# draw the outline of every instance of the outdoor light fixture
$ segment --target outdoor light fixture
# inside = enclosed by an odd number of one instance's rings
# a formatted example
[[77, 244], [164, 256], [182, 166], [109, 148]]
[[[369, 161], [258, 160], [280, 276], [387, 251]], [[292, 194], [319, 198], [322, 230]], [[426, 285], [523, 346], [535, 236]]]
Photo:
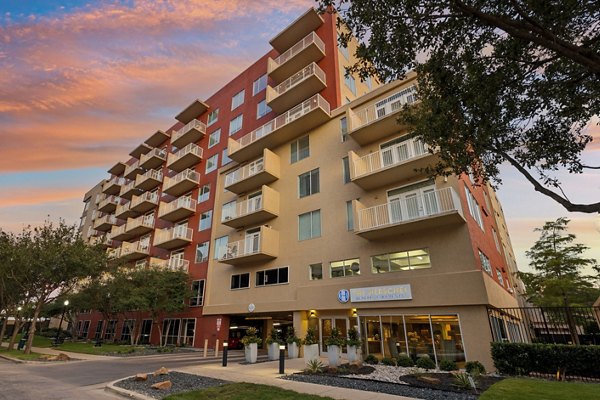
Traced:
[[279, 363], [279, 374], [284, 374], [284, 369], [285, 351], [285, 345], [279, 345], [280, 352]]
[[227, 366], [228, 346], [228, 343], [229, 342], [225, 341], [223, 343], [223, 351], [222, 366], [225, 367]]
[[314, 310], [310, 310], [309, 313], [309, 318], [316, 318], [316, 311]]
[[352, 317], [357, 317], [357, 309], [355, 308], [353, 309], [352, 310]]

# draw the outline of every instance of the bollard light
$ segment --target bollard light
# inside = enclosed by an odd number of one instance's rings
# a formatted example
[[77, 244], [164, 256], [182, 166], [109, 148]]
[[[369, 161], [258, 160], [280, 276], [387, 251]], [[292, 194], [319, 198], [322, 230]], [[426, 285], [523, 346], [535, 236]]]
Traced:
[[226, 340], [223, 344], [223, 351], [222, 366], [225, 367], [227, 366], [228, 348], [228, 343]]
[[279, 345], [280, 354], [279, 361], [279, 374], [284, 374], [284, 368], [285, 350], [285, 345]]

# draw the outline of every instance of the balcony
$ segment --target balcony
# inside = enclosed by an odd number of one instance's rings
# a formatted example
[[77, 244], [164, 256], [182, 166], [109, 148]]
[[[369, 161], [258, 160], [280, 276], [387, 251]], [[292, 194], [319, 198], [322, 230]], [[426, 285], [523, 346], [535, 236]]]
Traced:
[[278, 192], [265, 185], [262, 188], [261, 195], [250, 198], [227, 207], [223, 207], [221, 219], [222, 224], [226, 225], [233, 228], [238, 228], [255, 225], [271, 220], [279, 215], [280, 205], [280, 197]]
[[166, 150], [162, 148], [153, 148], [151, 151], [145, 154], [141, 155], [140, 160], [140, 166], [145, 169], [153, 169], [157, 168], [163, 164], [166, 160], [167, 154]]
[[273, 88], [267, 85], [266, 100], [269, 107], [278, 114], [289, 109], [300, 102], [318, 93], [326, 87], [326, 76], [322, 69], [314, 62], [293, 75], [280, 84]]
[[128, 218], [126, 225], [126, 231], [129, 235], [134, 236], [139, 236], [151, 232], [154, 228], [154, 215], [143, 215], [136, 218]]
[[178, 131], [173, 133], [171, 139], [171, 144], [176, 147], [180, 149], [184, 148], [188, 144], [197, 142], [205, 135], [206, 131], [206, 125], [203, 123], [195, 119], [193, 119]]
[[139, 160], [137, 160], [132, 164], [127, 166], [125, 170], [124, 175], [127, 179], [135, 180], [137, 175], [142, 172], [143, 172], [143, 170], [140, 166], [140, 164]]
[[397, 119], [399, 113], [404, 105], [413, 104], [416, 100], [416, 86], [413, 84], [374, 104], [356, 111], [348, 108], [348, 133], [355, 141], [361, 145], [365, 145], [382, 139], [402, 130], [406, 130], [409, 127], [398, 124]]
[[120, 196], [120, 197], [125, 199], [130, 200], [134, 194], [136, 194], [140, 193], [140, 190], [135, 187], [135, 181], [131, 181], [121, 187]]
[[202, 159], [203, 149], [193, 143], [190, 143], [183, 148], [179, 150], [175, 153], [169, 153], [167, 161], [167, 167], [173, 171], [180, 172], [186, 169], [194, 166], [198, 164]]
[[280, 175], [280, 158], [274, 153], [267, 149], [264, 149], [262, 158], [251, 162], [228, 173], [225, 177], [225, 189], [234, 193], [239, 194], [255, 189], [279, 179]]
[[138, 213], [130, 209], [131, 202], [129, 201], [128, 201], [124, 203], [117, 206], [115, 213], [116, 217], [120, 219], [124, 219], [124, 220], [130, 217], [133, 217], [138, 215]]
[[113, 260], [119, 258], [121, 249], [120, 247], [116, 248], [111, 248], [107, 249], [107, 257], [109, 260]]
[[138, 174], [135, 180], [135, 187], [140, 190], [145, 190], [143, 191], [151, 190], [155, 188], [161, 184], [163, 177], [162, 171], [156, 170], [151, 169], [142, 174]]
[[122, 224], [124, 225], [116, 226], [117, 225], [112, 226], [112, 228], [110, 232], [110, 238], [113, 240], [120, 241], [124, 241], [129, 239], [133, 237], [133, 235], [129, 234], [126, 230], [126, 224]]
[[187, 273], [189, 271], [189, 267], [190, 261], [179, 258], [170, 258], [167, 260], [153, 258], [151, 261], [151, 265], [155, 266], [155, 267], [168, 269], [174, 271], [182, 271]]
[[268, 58], [267, 64], [267, 72], [272, 79], [276, 82], [281, 82], [296, 72], [313, 62], [317, 62], [325, 56], [325, 44], [315, 32], [311, 32], [290, 48], [275, 59]]
[[228, 243], [224, 254], [217, 261], [232, 265], [244, 264], [246, 263], [271, 260], [277, 258], [279, 249], [279, 233], [273, 229], [262, 226], [259, 233], [254, 234], [236, 242]]
[[274, 148], [290, 141], [298, 137], [329, 120], [330, 116], [330, 107], [328, 102], [318, 94], [294, 107], [285, 113], [280, 115], [266, 124], [236, 140], [229, 138], [229, 142], [228, 146], [230, 158], [239, 162], [246, 161], [259, 156], [262, 152], [264, 148]]
[[294, 21], [270, 41], [271, 46], [280, 53], [290, 48], [295, 43], [310, 32], [315, 30], [323, 24], [323, 19], [314, 8], [310, 8], [308, 11]]
[[158, 192], [146, 192], [138, 196], [133, 196], [131, 201], [130, 210], [141, 213], [145, 213], [157, 207], [159, 200]]
[[128, 242], [124, 242], [122, 243], [119, 257], [128, 260], [137, 260], [142, 259], [149, 256], [150, 244], [148, 241], [137, 241], [132, 243]]
[[102, 200], [100, 202], [98, 206], [98, 210], [102, 212], [109, 213], [110, 213], [114, 212], [122, 200], [120, 197], [113, 195], [105, 195], [106, 197]]
[[351, 180], [365, 190], [370, 190], [393, 183], [402, 181], [423, 173], [418, 171], [438, 161], [438, 156], [429, 152], [428, 146], [416, 138], [412, 138], [361, 157], [352, 151], [349, 154]]
[[119, 194], [122, 185], [125, 184], [125, 179], [122, 177], [114, 177], [104, 183], [102, 187], [102, 191], [104, 194], [111, 195], [115, 195]]
[[94, 225], [94, 229], [99, 231], [106, 232], [110, 231], [113, 225], [116, 225], [118, 221], [115, 215], [104, 215], [95, 221]]
[[442, 188], [392, 201], [372, 207], [366, 208], [355, 199], [354, 204], [358, 215], [355, 233], [366, 239], [373, 240], [398, 237], [400, 235], [426, 229], [438, 229], [443, 225], [460, 224], [465, 222], [459, 197], [452, 187]]
[[184, 219], [194, 214], [196, 210], [197, 202], [190, 197], [180, 197], [169, 203], [163, 202], [160, 203], [159, 212], [158, 217], [164, 220], [172, 222], [176, 222]]
[[187, 228], [187, 226], [176, 226], [176, 227], [165, 229], [160, 229], [156, 230], [154, 238], [154, 246], [170, 250], [176, 248], [185, 246], [191, 243], [193, 233], [191, 228]]
[[191, 169], [187, 169], [179, 173], [173, 177], [165, 177], [163, 187], [163, 192], [176, 197], [180, 196], [190, 191], [195, 188], [199, 185], [200, 177], [198, 173]]

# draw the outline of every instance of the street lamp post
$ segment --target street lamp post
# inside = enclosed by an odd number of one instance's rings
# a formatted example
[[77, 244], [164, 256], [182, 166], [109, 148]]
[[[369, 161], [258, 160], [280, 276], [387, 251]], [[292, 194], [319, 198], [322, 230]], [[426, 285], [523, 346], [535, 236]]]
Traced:
[[58, 346], [60, 343], [60, 335], [63, 321], [67, 306], [69, 305], [69, 300], [65, 300], [63, 304], [64, 304], [63, 310], [62, 312], [60, 321], [55, 340], [55, 346]]

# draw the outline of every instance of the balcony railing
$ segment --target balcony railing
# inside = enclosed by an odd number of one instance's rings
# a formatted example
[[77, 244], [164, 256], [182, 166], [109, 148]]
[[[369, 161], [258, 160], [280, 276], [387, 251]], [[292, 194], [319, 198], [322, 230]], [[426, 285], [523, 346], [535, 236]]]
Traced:
[[[189, 166], [194, 165], [201, 160], [203, 153], [203, 149], [194, 143], [190, 143], [175, 153], [168, 154], [167, 166], [171, 169], [178, 171], [184, 168], [191, 167]], [[183, 164], [183, 168], [179, 167]]]
[[101, 211], [114, 211], [118, 205], [119, 205], [122, 200], [119, 196], [113, 195], [106, 195], [104, 199], [101, 200], [97, 208]]
[[[126, 231], [128, 232], [136, 230], [139, 231], [146, 231], [153, 228], [155, 220], [154, 219], [154, 215], [143, 215], [136, 218], [129, 218], [126, 225]], [[141, 227], [146, 229], [136, 229]]]
[[313, 63], [304, 68], [274, 88], [274, 91], [279, 95], [283, 94], [292, 88], [308, 78], [314, 75], [321, 79], [324, 82], [326, 82], [326, 78], [325, 74], [321, 68], [317, 64], [313, 62]]
[[154, 205], [158, 205], [159, 195], [158, 197], [158, 192], [146, 192], [139, 196], [133, 196], [130, 208], [135, 210], [140, 204], [148, 202], [154, 204]]
[[122, 235], [125, 235], [127, 226], [125, 225], [127, 224], [124, 224], [119, 226], [113, 225], [109, 235], [112, 240], [120, 240], [123, 239], [119, 237]]
[[405, 163], [429, 153], [427, 145], [421, 140], [417, 138], [412, 138], [385, 148], [379, 151], [368, 154], [354, 161], [353, 166], [353, 178], [357, 178], [377, 172], [398, 165]]
[[135, 179], [135, 176], [140, 168], [140, 162], [141, 161], [137, 160], [135, 162], [130, 165], [128, 165], [125, 169], [124, 175], [128, 178], [131, 179]]
[[261, 158], [253, 162], [235, 170], [227, 174], [225, 178], [225, 187], [230, 186], [257, 174], [264, 171], [264, 160], [265, 159]]
[[358, 232], [363, 231], [383, 228], [394, 225], [409, 222], [415, 220], [442, 215], [450, 212], [461, 211], [459, 195], [451, 188], [446, 188], [433, 190], [401, 199], [393, 200], [389, 202], [372, 207], [358, 210]]
[[226, 248], [225, 253], [218, 261], [224, 261], [230, 259], [240, 258], [260, 253], [261, 249], [261, 243], [262, 235], [258, 234], [238, 241], [232, 242], [227, 244]]
[[125, 179], [122, 177], [113, 177], [108, 181], [104, 183], [102, 188], [103, 192], [110, 191], [116, 189], [117, 194], [118, 193], [118, 189], [117, 187], [121, 186], [125, 183]]
[[150, 246], [149, 241], [137, 241], [132, 243], [128, 242], [123, 242], [121, 246], [120, 257], [126, 257], [136, 253], [140, 255], [145, 255], [149, 254]]
[[307, 47], [314, 43], [320, 49], [325, 53], [325, 45], [324, 43], [315, 32], [311, 32], [301, 40], [274, 60], [277, 65], [281, 65], [292, 58], [303, 50]]
[[161, 164], [166, 160], [167, 154], [165, 149], [161, 148], [153, 148], [150, 152], [141, 155], [139, 165], [145, 168], [155, 168]]
[[192, 181], [196, 184], [198, 184], [200, 179], [200, 175], [192, 169], [187, 169], [172, 177], [165, 177], [163, 185], [163, 191], [167, 191], [182, 182], [187, 180]]
[[167, 267], [169, 270], [176, 271], [180, 271], [187, 272], [189, 271], [189, 267], [190, 261], [179, 258], [169, 258], [167, 261]]
[[162, 203], [159, 209], [159, 219], [166, 215], [170, 214], [179, 209], [187, 209], [193, 212], [195, 212], [196, 207], [197, 203], [193, 198], [186, 196], [185, 197], [181, 197], [169, 203], [160, 202]]
[[[172, 241], [183, 242], [191, 242], [193, 233], [192, 229], [185, 226], [176, 226], [176, 227], [165, 229], [161, 229], [156, 231], [154, 240], [155, 246], [163, 245]], [[169, 246], [165, 246], [163, 247], [169, 248]]]
[[105, 215], [96, 220], [94, 224], [94, 229], [99, 230], [105, 231], [110, 229], [110, 226], [117, 224], [117, 218], [113, 215]]
[[412, 85], [380, 101], [373, 105], [357, 111], [355, 111], [352, 117], [352, 131], [397, 112], [406, 104], [413, 104], [416, 100], [416, 86]]
[[135, 187], [144, 190], [149, 190], [154, 188], [160, 184], [163, 178], [163, 175], [161, 170], [150, 169], [144, 173], [136, 176], [135, 183]]
[[243, 216], [257, 212], [263, 209], [263, 199], [262, 195], [261, 195], [236, 203], [234, 207], [223, 208], [222, 219], [221, 217], [222, 222], [232, 219], [238, 218]]
[[176, 132], [172, 134], [171, 143], [176, 146], [181, 140], [185, 135], [194, 130], [201, 135], [205, 134], [206, 130], [206, 125], [198, 120], [194, 119], [188, 123], [183, 127]]

